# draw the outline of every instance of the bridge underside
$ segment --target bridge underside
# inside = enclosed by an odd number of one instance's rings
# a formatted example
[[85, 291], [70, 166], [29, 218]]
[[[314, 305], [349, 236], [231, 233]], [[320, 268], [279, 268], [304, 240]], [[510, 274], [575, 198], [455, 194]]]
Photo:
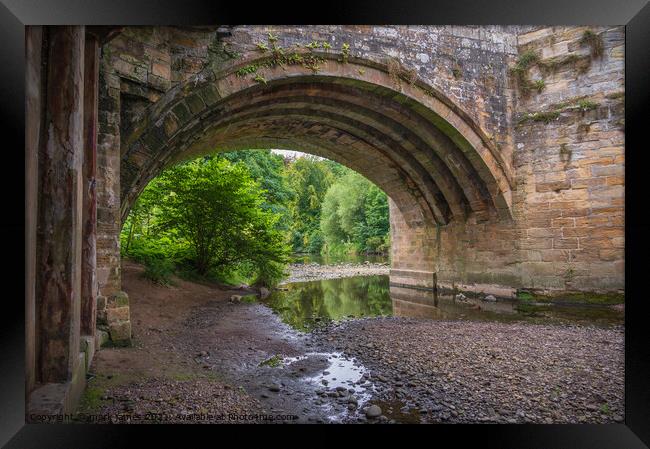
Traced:
[[[401, 29], [403, 39], [415, 46], [412, 32], [426, 42], [413, 55], [400, 39], [383, 40], [385, 32], [355, 27], [337, 29], [337, 43], [358, 39], [356, 54], [308, 51], [304, 41], [301, 54], [319, 58], [318, 68], [301, 64], [270, 64], [255, 46], [267, 30], [242, 26], [223, 39], [235, 47], [240, 38], [243, 57], [213, 60], [206, 48], [219, 41], [213, 31], [168, 30], [168, 34], [139, 28], [122, 32], [112, 43], [104, 44], [112, 31], [104, 27], [27, 27], [26, 170], [26, 326], [27, 394], [30, 412], [69, 412], [80, 395], [94, 352], [107, 338], [114, 344], [130, 344], [131, 330], [128, 295], [121, 291], [119, 237], [122, 222], [145, 185], [165, 168], [198, 155], [249, 148], [282, 148], [307, 152], [335, 160], [361, 173], [389, 195], [391, 238], [391, 282], [394, 288], [459, 289], [512, 298], [518, 288], [548, 292], [624, 290], [622, 79], [622, 35], [617, 28], [599, 30], [605, 36], [602, 60], [583, 68], [589, 54], [580, 44], [581, 29], [544, 29], [517, 36], [498, 30], [483, 35], [489, 44], [473, 45], [474, 29]], [[506, 73], [519, 52], [533, 49], [542, 55], [566, 52], [566, 61], [583, 60], [581, 71], [563, 62], [557, 73], [545, 74], [548, 92], [532, 98], [519, 95]], [[399, 67], [373, 53], [403, 54]], [[303, 39], [286, 29], [278, 45]], [[459, 49], [453, 56], [438, 43], [452, 40]], [[548, 36], [564, 32], [558, 42], [573, 42], [558, 49]], [[417, 63], [417, 69], [403, 69], [416, 61], [437, 61], [433, 66]], [[331, 28], [311, 33], [327, 40]], [[530, 76], [542, 73], [533, 66]]]

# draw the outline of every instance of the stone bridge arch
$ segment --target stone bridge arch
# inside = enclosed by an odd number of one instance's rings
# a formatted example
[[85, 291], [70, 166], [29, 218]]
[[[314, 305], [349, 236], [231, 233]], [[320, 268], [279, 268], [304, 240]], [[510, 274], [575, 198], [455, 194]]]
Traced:
[[391, 200], [394, 273], [410, 271], [405, 278], [397, 275], [399, 282], [432, 288], [435, 268], [435, 228], [456, 223], [511, 219], [511, 175], [499, 151], [475, 122], [442, 93], [413, 76], [409, 78], [397, 68], [360, 58], [342, 61], [339, 54], [301, 50], [294, 53], [303, 63], [276, 63], [273, 56], [254, 54], [215, 70], [208, 68], [175, 87], [134, 119], [134, 124], [122, 138], [121, 167], [121, 220], [125, 220], [132, 205], [148, 182], [166, 167], [187, 159], [214, 152], [255, 148], [273, 148], [297, 150], [335, 160], [361, 173], [385, 191]]
[[[300, 148], [309, 153], [322, 153], [335, 160], [340, 160], [396, 194], [400, 189], [389, 184], [398, 178], [381, 180], [387, 167], [399, 174], [403, 182], [415, 189], [423, 207], [435, 222], [442, 225], [475, 214], [485, 219], [495, 216], [505, 218], [510, 216], [512, 177], [502, 156], [491, 141], [474, 121], [442, 93], [418, 80], [406, 81], [395, 77], [387, 65], [359, 58], [342, 64], [338, 54], [310, 52], [297, 54], [318, 58], [322, 61], [316, 69], [300, 64], [265, 66], [271, 59], [252, 55], [217, 71], [205, 70], [171, 90], [134, 120], [135, 124], [122, 138], [121, 167], [121, 218], [125, 219], [131, 204], [149, 180], [163, 168], [184, 159], [213, 151], [253, 148]], [[380, 173], [359, 162], [386, 162], [390, 167], [375, 164]], [[242, 75], [247, 69], [255, 72]]]
[[[145, 184], [164, 167], [195, 155], [213, 151], [256, 147], [297, 149], [337, 160], [367, 176], [391, 195], [392, 287], [444, 288], [513, 298], [520, 288], [540, 295], [624, 294], [624, 161], [624, 27], [450, 26], [243, 26], [179, 27], [30, 26], [26, 30], [26, 236], [26, 388], [30, 413], [68, 413], [77, 401], [95, 350], [108, 338], [115, 344], [129, 344], [131, 336], [128, 296], [120, 290], [120, 224]], [[278, 56], [276, 43], [295, 50]]]

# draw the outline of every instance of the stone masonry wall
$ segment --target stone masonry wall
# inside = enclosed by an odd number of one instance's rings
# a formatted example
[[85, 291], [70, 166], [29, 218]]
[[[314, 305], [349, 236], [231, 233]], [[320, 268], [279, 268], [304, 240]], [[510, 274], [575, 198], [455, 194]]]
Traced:
[[[538, 56], [526, 69], [523, 83], [513, 74], [509, 81], [516, 89], [512, 132], [515, 144], [513, 163], [516, 175], [513, 197], [513, 220], [476, 223], [471, 218], [464, 223], [453, 223], [442, 228], [434, 240], [434, 264], [441, 286], [512, 296], [518, 288], [551, 292], [580, 290], [603, 291], [622, 291], [624, 287], [624, 108], [623, 100], [624, 75], [624, 33], [622, 27], [545, 27], [533, 29], [518, 36], [518, 58], [512, 65], [533, 54]], [[595, 44], [589, 44], [584, 37], [588, 29], [593, 33]], [[527, 90], [519, 86], [527, 81], [537, 87]]]
[[[516, 216], [521, 228], [527, 230], [518, 247], [522, 254], [521, 271], [522, 283], [528, 286], [561, 289], [593, 289], [616, 290], [624, 287], [624, 27], [544, 27], [520, 35], [518, 39], [520, 55], [533, 51], [541, 58], [540, 63], [531, 65], [529, 73], [530, 80], [543, 80], [544, 88], [527, 96], [519, 94], [514, 134], [515, 142], [514, 164], [517, 175]], [[595, 40], [592, 46], [584, 40], [585, 32]]]
[[[619, 290], [624, 288], [623, 261], [624, 135], [623, 124], [623, 28], [592, 27], [318, 26], [297, 27], [275, 26], [238, 26], [192, 30], [177, 28], [128, 27], [104, 49], [102, 70], [108, 93], [100, 105], [100, 171], [106, 171], [98, 188], [99, 215], [106, 226], [99, 225], [98, 258], [104, 261], [100, 281], [119, 291], [119, 223], [119, 171], [115, 145], [124, 150], [129, 131], [143, 110], [163, 99], [166, 92], [200, 72], [204, 66], [254, 51], [272, 33], [283, 48], [315, 41], [329, 41], [334, 49], [348, 42], [351, 56], [384, 63], [394, 58], [407, 70], [415, 70], [419, 78], [441, 92], [490, 137], [510, 178], [512, 193], [512, 218], [482, 219], [469, 214], [468, 219], [441, 226], [425, 225], [412, 230], [391, 205], [394, 280], [417, 279], [419, 285], [429, 285], [434, 271], [440, 286], [490, 292], [510, 297], [519, 288], [551, 290]], [[536, 56], [518, 73], [512, 69], [533, 52]], [[581, 42], [589, 29], [596, 38]]]

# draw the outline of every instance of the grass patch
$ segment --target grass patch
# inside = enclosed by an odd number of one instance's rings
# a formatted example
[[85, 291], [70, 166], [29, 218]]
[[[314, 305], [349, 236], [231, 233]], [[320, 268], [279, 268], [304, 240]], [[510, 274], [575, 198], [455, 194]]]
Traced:
[[250, 304], [258, 302], [257, 301], [257, 296], [255, 295], [246, 295], [241, 297], [241, 302]]
[[102, 398], [105, 392], [104, 388], [93, 386], [94, 387], [88, 386], [85, 390], [81, 398], [79, 406], [79, 410], [85, 412], [90, 412], [99, 410], [105, 401]]
[[531, 121], [536, 122], [541, 122], [547, 124], [556, 119], [560, 116], [561, 112], [558, 110], [552, 110], [550, 111], [543, 111], [531, 113], [525, 113], [521, 115], [517, 122], [517, 125], [522, 125], [526, 123]]
[[590, 101], [586, 99], [581, 99], [583, 100], [578, 101], [577, 105], [580, 109], [583, 113], [584, 112], [595, 109], [598, 105], [597, 103]]
[[268, 359], [264, 360], [265, 361], [260, 362], [259, 366], [267, 366], [275, 368], [276, 367], [281, 366], [282, 362], [282, 356], [276, 354]]
[[583, 96], [579, 97], [575, 97], [552, 105], [545, 111], [530, 112], [521, 114], [517, 120], [516, 127], [531, 122], [541, 122], [547, 124], [556, 119], [559, 118], [562, 112], [579, 111], [584, 114], [586, 112], [598, 108], [599, 104], [590, 100]]
[[531, 90], [536, 89], [535, 85], [528, 77], [528, 72], [529, 68], [536, 64], [538, 64], [540, 60], [539, 55], [535, 52], [531, 50], [522, 53], [518, 58], [514, 66], [510, 68], [510, 73], [514, 76], [520, 93], [525, 96], [529, 94]]
[[535, 298], [534, 297], [530, 292], [524, 291], [518, 291], [516, 295], [517, 299], [521, 300], [522, 301], [531, 301]]
[[523, 53], [519, 56], [513, 69], [513, 70], [521, 72], [526, 70], [535, 64], [539, 62], [540, 58], [538, 54], [532, 50], [528, 50]]
[[588, 29], [589, 30], [585, 30], [580, 40], [580, 45], [588, 45], [591, 49], [591, 56], [595, 58], [601, 57], [604, 52], [604, 45], [603, 41], [602, 36]]

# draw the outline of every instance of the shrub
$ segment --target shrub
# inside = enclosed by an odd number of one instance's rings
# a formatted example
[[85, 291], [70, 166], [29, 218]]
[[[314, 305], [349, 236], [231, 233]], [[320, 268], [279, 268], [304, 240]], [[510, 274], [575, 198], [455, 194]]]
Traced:
[[272, 261], [268, 261], [260, 264], [257, 269], [256, 279], [255, 277], [254, 285], [262, 287], [273, 287], [279, 283], [285, 276], [284, 270], [285, 264]]
[[171, 277], [174, 271], [174, 265], [172, 261], [160, 258], [148, 258], [145, 264], [145, 270], [142, 276], [159, 285], [168, 285], [172, 284]]

